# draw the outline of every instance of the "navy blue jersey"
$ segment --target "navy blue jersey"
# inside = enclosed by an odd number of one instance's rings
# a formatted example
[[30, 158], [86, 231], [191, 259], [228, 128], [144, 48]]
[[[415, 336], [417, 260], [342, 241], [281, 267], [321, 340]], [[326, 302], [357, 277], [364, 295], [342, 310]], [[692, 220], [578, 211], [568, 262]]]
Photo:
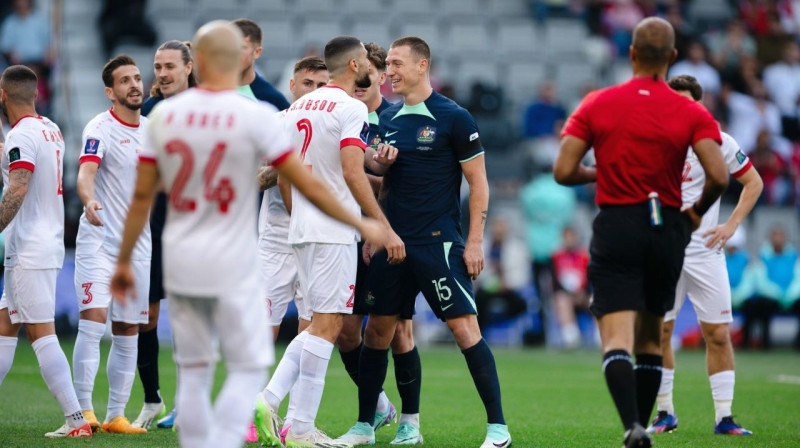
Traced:
[[254, 97], [260, 101], [268, 102], [279, 110], [284, 110], [290, 107], [290, 103], [286, 99], [283, 94], [279, 92], [276, 88], [257, 73], [256, 73], [254, 81], [249, 86]]
[[380, 140], [397, 147], [399, 152], [397, 159], [383, 178], [387, 195], [382, 204], [387, 217], [395, 232], [408, 244], [425, 244], [462, 241], [461, 227], [460, 190], [462, 178], [461, 164], [483, 154], [477, 126], [472, 116], [453, 101], [435, 92], [423, 102], [411, 107], [400, 102], [390, 106], [380, 115]]
[[164, 99], [162, 96], [151, 96], [146, 99], [142, 105], [140, 112], [142, 116], [147, 117], [152, 110], [155, 106], [157, 104]]
[[380, 142], [379, 130], [380, 114], [393, 104], [389, 102], [389, 101], [382, 97], [382, 101], [378, 108], [368, 114], [369, 129], [367, 142], [373, 149], [377, 149], [377, 146]]

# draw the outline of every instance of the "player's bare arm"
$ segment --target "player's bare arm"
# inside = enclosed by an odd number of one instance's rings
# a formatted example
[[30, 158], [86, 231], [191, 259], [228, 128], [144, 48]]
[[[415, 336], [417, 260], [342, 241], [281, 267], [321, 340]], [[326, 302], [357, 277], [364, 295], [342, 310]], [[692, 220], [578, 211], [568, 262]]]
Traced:
[[264, 191], [277, 185], [278, 179], [278, 172], [273, 168], [269, 166], [263, 166], [259, 168], [257, 175], [257, 179], [259, 186], [260, 191]]
[[0, 233], [4, 230], [14, 218], [21, 207], [28, 189], [28, 186], [32, 175], [32, 171], [25, 169], [17, 169], [9, 172], [9, 184], [0, 202]]
[[381, 222], [389, 230], [389, 237], [385, 246], [387, 250], [389, 263], [396, 264], [402, 262], [406, 255], [404, 243], [391, 228], [376, 199], [364, 170], [364, 163], [363, 150], [356, 146], [350, 145], [341, 149], [341, 156], [344, 179], [355, 199], [364, 212], [369, 216]]
[[473, 279], [477, 279], [484, 267], [485, 262], [483, 250], [483, 235], [488, 212], [489, 198], [489, 187], [486, 173], [484, 156], [481, 155], [461, 164], [461, 168], [468, 183], [470, 192], [469, 199], [470, 221], [469, 232], [463, 256], [469, 274]]
[[376, 151], [368, 147], [364, 152], [364, 156], [365, 166], [378, 175], [383, 175], [396, 160], [398, 152], [397, 148], [391, 145], [380, 143]]
[[149, 218], [149, 214], [159, 183], [159, 175], [155, 163], [140, 163], [138, 167], [137, 183], [125, 223], [123, 231], [123, 236], [117, 263], [117, 269], [111, 280], [111, 293], [115, 300], [124, 305], [129, 295], [135, 300], [134, 277], [130, 262], [132, 253], [137, 240]]
[[95, 199], [95, 193], [94, 182], [99, 165], [94, 162], [85, 162], [80, 165], [77, 182], [77, 190], [82, 203], [84, 204], [87, 221], [94, 226], [104, 226], [97, 212], [103, 209], [102, 205]]
[[563, 138], [554, 165], [554, 177], [557, 182], [563, 185], [578, 185], [596, 182], [596, 168], [585, 166], [581, 163], [589, 149], [589, 144], [581, 139], [568, 135]]
[[291, 154], [277, 168], [280, 174], [280, 182], [288, 182], [295, 186], [308, 200], [329, 216], [345, 224], [355, 227], [367, 241], [378, 247], [384, 246], [389, 238], [389, 230], [375, 219], [363, 219], [348, 212], [330, 192], [326, 186], [309, 172], [302, 164], [300, 160], [295, 154]]
[[743, 186], [737, 205], [731, 215], [726, 222], [711, 229], [703, 234], [703, 238], [707, 238], [706, 247], [723, 249], [726, 243], [735, 232], [737, 228], [754, 207], [763, 189], [763, 182], [761, 177], [755, 168], [751, 167], [737, 179]]
[[687, 208], [684, 212], [687, 213], [692, 221], [692, 231], [696, 230], [700, 224], [702, 216], [714, 203], [725, 190], [728, 186], [729, 174], [725, 163], [723, 159], [719, 143], [711, 139], [706, 138], [699, 141], [692, 145], [698, 159], [705, 172], [705, 183], [701, 197], [693, 206]]

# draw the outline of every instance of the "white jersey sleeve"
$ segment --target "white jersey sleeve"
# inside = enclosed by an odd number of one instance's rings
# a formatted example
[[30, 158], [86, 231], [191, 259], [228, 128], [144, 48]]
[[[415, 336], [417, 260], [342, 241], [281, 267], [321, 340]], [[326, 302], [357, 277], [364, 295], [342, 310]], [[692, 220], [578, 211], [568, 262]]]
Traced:
[[744, 153], [736, 141], [729, 135], [723, 132], [722, 135], [722, 143], [721, 147], [726, 164], [731, 175], [738, 178], [746, 172], [753, 166], [749, 158]]
[[38, 152], [38, 146], [32, 137], [28, 133], [10, 133], [4, 148], [5, 155], [9, 163], [9, 171], [22, 168], [30, 171], [34, 171]]
[[79, 159], [82, 164], [85, 161], [91, 161], [100, 164], [105, 154], [105, 148], [108, 140], [104, 134], [104, 130], [90, 122], [83, 131], [82, 140], [82, 148]]

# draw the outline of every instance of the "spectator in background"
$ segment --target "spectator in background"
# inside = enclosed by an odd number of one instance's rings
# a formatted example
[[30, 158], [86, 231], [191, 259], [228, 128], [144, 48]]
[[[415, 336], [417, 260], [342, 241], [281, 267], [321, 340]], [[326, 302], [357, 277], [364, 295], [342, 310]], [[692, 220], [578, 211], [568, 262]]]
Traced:
[[770, 141], [770, 132], [763, 128], [758, 135], [756, 145], [750, 156], [753, 165], [760, 174], [764, 183], [764, 192], [761, 201], [773, 205], [783, 205], [791, 199], [791, 191], [792, 189], [790, 179], [789, 166], [777, 152], [773, 150]]
[[665, 18], [673, 27], [675, 31], [675, 48], [678, 52], [677, 60], [681, 60], [687, 57], [689, 44], [694, 40], [694, 32], [690, 24], [685, 18], [677, 4], [669, 5], [665, 14]]
[[0, 49], [9, 65], [37, 65], [44, 68], [50, 66], [52, 62], [50, 24], [48, 18], [40, 12], [35, 10], [33, 0], [14, 0], [14, 12], [5, 19], [0, 27]]
[[539, 92], [539, 96], [530, 104], [526, 108], [523, 120], [523, 136], [532, 139], [553, 135], [556, 126], [562, 124], [566, 118], [566, 111], [562, 105], [558, 103], [556, 92], [556, 87], [554, 81], [545, 81], [541, 86]]
[[784, 46], [783, 59], [765, 68], [763, 75], [765, 88], [780, 111], [782, 122], [783, 135], [791, 140], [798, 140], [800, 136], [800, 130], [798, 124], [798, 102], [800, 98], [800, 46], [797, 42], [791, 41]]
[[744, 229], [740, 226], [725, 244], [725, 255], [726, 265], [731, 292], [731, 301], [732, 309], [736, 310], [740, 309], [743, 303], [754, 295], [756, 290], [756, 284], [751, 265], [749, 256], [745, 248], [746, 236]]
[[782, 56], [785, 45], [796, 38], [784, 30], [777, 12], [771, 12], [768, 16], [768, 34], [757, 37], [757, 56], [763, 67], [764, 66], [771, 64], [780, 60]]
[[782, 305], [790, 306], [800, 297], [795, 297], [800, 291], [800, 262], [797, 251], [787, 242], [787, 237], [784, 229], [778, 225], [771, 229], [769, 236], [769, 242], [764, 245], [760, 252], [760, 263], [755, 267], [756, 285], [756, 292], [755, 297], [745, 301], [742, 307], [744, 318], [742, 343], [744, 347], [751, 347], [754, 325], [759, 324], [762, 333], [761, 340], [761, 346], [766, 349], [771, 348], [770, 333], [770, 321]]
[[106, 58], [110, 58], [111, 54], [119, 43], [129, 40], [145, 46], [153, 46], [156, 42], [156, 31], [145, 15], [147, 0], [103, 0], [102, 10], [98, 20], [104, 50]]
[[553, 278], [554, 291], [553, 295], [555, 312], [561, 332], [561, 343], [564, 348], [578, 348], [581, 343], [581, 335], [576, 316], [576, 310], [580, 309], [588, 312], [590, 294], [588, 280], [588, 269], [589, 255], [587, 249], [579, 244], [578, 234], [573, 227], [565, 227], [562, 233], [563, 243], [563, 248], [554, 253], [552, 258], [554, 279]]
[[755, 81], [750, 88], [750, 95], [737, 92], [724, 92], [720, 100], [727, 105], [728, 117], [728, 132], [740, 145], [744, 152], [748, 154], [754, 150], [759, 133], [763, 130], [768, 131], [768, 137], [779, 136], [782, 131], [780, 112], [778, 108], [768, 99], [766, 90], [761, 82]]
[[721, 81], [720, 76], [716, 69], [707, 62], [706, 50], [702, 43], [698, 41], [694, 41], [689, 44], [686, 59], [676, 63], [670, 68], [668, 77], [671, 78], [680, 75], [690, 75], [697, 79], [706, 95], [711, 94], [715, 95], [719, 94], [721, 86]]
[[727, 80], [734, 76], [736, 71], [739, 69], [742, 59], [746, 57], [751, 58], [755, 57], [756, 53], [756, 44], [754, 39], [748, 34], [746, 29], [741, 21], [737, 19], [733, 19], [726, 24], [724, 32], [716, 34], [709, 40], [709, 44], [712, 64], [720, 70], [723, 80]]
[[534, 284], [541, 301], [546, 303], [552, 295], [552, 284], [553, 272], [552, 257], [558, 248], [562, 246], [562, 233], [564, 228], [573, 221], [576, 207], [576, 193], [572, 188], [561, 186], [555, 180], [552, 174], [552, 164], [549, 164], [529, 183], [521, 190], [520, 195], [526, 228], [525, 232], [530, 256], [532, 263]]
[[644, 13], [634, 0], [617, 0], [610, 4], [607, 4], [603, 14], [603, 22], [608, 29], [612, 43], [616, 49], [616, 54], [619, 56], [627, 55], [631, 42], [631, 33], [635, 27], [644, 17]]
[[486, 266], [477, 282], [476, 304], [478, 313], [478, 323], [482, 330], [489, 325], [518, 316], [526, 310], [527, 304], [518, 292], [530, 283], [530, 273], [528, 256], [522, 243], [509, 234], [508, 221], [504, 218], [499, 216], [492, 219], [490, 229], [490, 236], [484, 245], [484, 252], [486, 256]]

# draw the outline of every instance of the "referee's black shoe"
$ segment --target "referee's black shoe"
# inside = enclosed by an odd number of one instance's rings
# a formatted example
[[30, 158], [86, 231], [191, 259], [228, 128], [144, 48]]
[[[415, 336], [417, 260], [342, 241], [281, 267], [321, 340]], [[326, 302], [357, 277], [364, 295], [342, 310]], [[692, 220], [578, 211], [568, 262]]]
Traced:
[[624, 437], [624, 448], [650, 448], [652, 445], [652, 441], [649, 434], [646, 431], [639, 423], [635, 423], [633, 427], [625, 432]]

